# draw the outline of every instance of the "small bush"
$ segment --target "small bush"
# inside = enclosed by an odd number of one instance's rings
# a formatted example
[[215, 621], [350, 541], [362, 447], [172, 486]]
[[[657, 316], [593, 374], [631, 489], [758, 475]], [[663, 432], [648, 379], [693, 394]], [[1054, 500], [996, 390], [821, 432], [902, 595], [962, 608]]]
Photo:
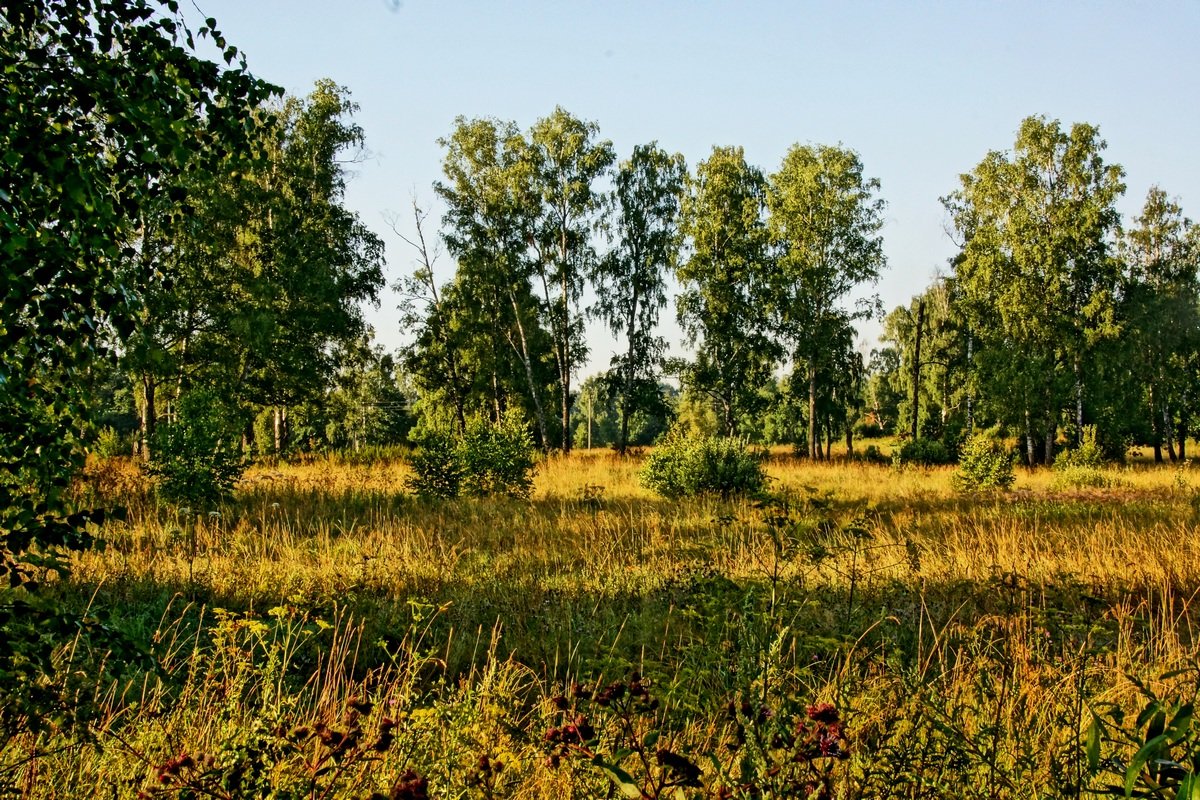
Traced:
[[246, 467], [240, 453], [240, 441], [237, 422], [215, 393], [207, 390], [192, 390], [179, 398], [175, 421], [161, 425], [156, 431], [151, 449], [148, 471], [156, 478], [159, 495], [171, 503], [199, 508], [211, 508], [231, 498], [234, 486]]
[[869, 421], [862, 421], [855, 425], [855, 436], [858, 438], [880, 438], [888, 435], [888, 433], [877, 421], [871, 420]]
[[1097, 430], [1095, 426], [1084, 426], [1082, 430], [1082, 439], [1078, 447], [1065, 451], [1058, 455], [1053, 466], [1056, 475], [1055, 486], [1059, 488], [1109, 488], [1117, 482], [1104, 471], [1105, 455], [1103, 448], [1098, 444]]
[[481, 417], [469, 419], [460, 446], [462, 464], [464, 468], [463, 489], [467, 494], [475, 496], [506, 495], [525, 498], [531, 493], [536, 463], [534, 443], [523, 417], [517, 412], [511, 410], [498, 423], [493, 424]]
[[1063, 452], [1056, 457], [1054, 465], [1055, 471], [1062, 472], [1083, 469], [1097, 471], [1103, 467], [1105, 460], [1103, 449], [1098, 445], [1096, 425], [1083, 426], [1081, 441], [1078, 447]]
[[121, 435], [118, 431], [106, 425], [99, 430], [93, 449], [94, 453], [103, 458], [111, 458], [129, 454], [132, 448], [132, 443], [128, 438]]
[[459, 456], [458, 442], [454, 434], [448, 429], [425, 429], [415, 440], [416, 448], [410, 456], [410, 464], [415, 474], [407, 482], [408, 487], [420, 497], [448, 499], [456, 497], [460, 494], [464, 472], [464, 467]]
[[1067, 466], [1060, 469], [1056, 462], [1055, 467], [1056, 474], [1054, 484], [1056, 488], [1109, 488], [1117, 484], [1116, 480], [1110, 476], [1102, 469], [1084, 466]]
[[901, 464], [916, 464], [926, 466], [933, 466], [950, 464], [954, 462], [954, 453], [940, 441], [936, 439], [917, 439], [906, 441], [900, 448], [895, 459]]
[[759, 458], [748, 451], [744, 443], [738, 440], [702, 435], [688, 435], [678, 428], [672, 428], [647, 458], [640, 474], [642, 484], [664, 496], [672, 498], [717, 492], [724, 498], [737, 494], [755, 494], [761, 492], [765, 484], [765, 478]]
[[969, 437], [962, 446], [958, 470], [953, 477], [954, 487], [961, 491], [1007, 490], [1015, 480], [1013, 467], [1014, 461], [1013, 452], [987, 433], [978, 433]]
[[481, 416], [471, 417], [461, 435], [447, 428], [426, 429], [417, 439], [417, 448], [409, 459], [415, 474], [408, 482], [408, 486], [421, 497], [453, 498], [463, 494], [477, 497], [503, 495], [525, 498], [531, 493], [536, 464], [535, 447], [527, 426], [519, 412], [509, 411], [499, 423], [494, 423]]

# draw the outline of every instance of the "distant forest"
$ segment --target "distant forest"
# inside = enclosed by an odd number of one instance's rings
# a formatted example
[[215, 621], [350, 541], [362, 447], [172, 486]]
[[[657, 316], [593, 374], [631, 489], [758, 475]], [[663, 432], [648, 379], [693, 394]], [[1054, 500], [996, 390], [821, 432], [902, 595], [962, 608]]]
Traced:
[[[559, 108], [527, 129], [505, 120], [460, 118], [443, 140], [443, 178], [432, 187], [445, 211], [439, 221], [414, 202], [407, 242], [419, 267], [395, 287], [402, 293], [399, 324], [412, 343], [394, 355], [374, 344], [360, 309], [383, 289], [383, 240], [343, 205], [347, 168], [365, 144], [347, 89], [322, 80], [308, 97], [266, 100], [248, 117], [255, 155], [189, 173], [185, 208], [165, 200], [141, 212], [121, 273], [143, 303], [132, 330], [112, 340], [117, 358], [94, 368], [92, 380], [107, 398], [105, 447], [145, 453], [160, 418], [170, 419], [182, 394], [203, 388], [240, 422], [245, 448], [260, 454], [405, 443], [413, 428], [462, 427], [473, 414], [498, 419], [515, 407], [542, 448], [649, 445], [672, 425], [764, 443], [790, 443], [813, 459], [828, 458], [835, 440], [854, 453], [857, 438], [890, 434], [937, 443], [949, 459], [966, 431], [987, 427], [1018, 441], [1027, 464], [1051, 462], [1057, 445], [1076, 443], [1087, 425], [1113, 458], [1134, 444], [1152, 448], [1157, 460], [1185, 458], [1200, 371], [1200, 235], [1166, 191], [1152, 187], [1139, 217], [1123, 221], [1115, 207], [1124, 190], [1122, 167], [1107, 161], [1099, 129], [1035, 116], [1022, 121], [1012, 149], [988, 152], [943, 199], [959, 251], [944, 274], [912, 301], [885, 314], [869, 290], [884, 269], [882, 189], [853, 150], [842, 146], [794, 145], [772, 173], [747, 162], [741, 147], [717, 147], [694, 167], [653, 141], [620, 158], [596, 125]], [[579, 383], [588, 355], [586, 321], [601, 321], [620, 346], [607, 369]], [[667, 359], [659, 322], [674, 312], [687, 338], [688, 359]], [[883, 338], [866, 358], [856, 347], [856, 322], [883, 317]]]

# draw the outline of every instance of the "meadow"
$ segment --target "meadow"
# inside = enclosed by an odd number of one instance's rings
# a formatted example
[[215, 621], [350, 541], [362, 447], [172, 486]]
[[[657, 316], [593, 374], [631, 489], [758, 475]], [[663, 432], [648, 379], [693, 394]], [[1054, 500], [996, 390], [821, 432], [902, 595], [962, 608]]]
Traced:
[[[903, 468], [847, 460], [813, 463], [780, 450], [769, 456], [769, 498], [663, 500], [638, 485], [639, 460], [596, 450], [543, 461], [530, 499], [419, 500], [406, 491], [404, 460], [325, 457], [256, 465], [245, 474], [232, 504], [210, 514], [175, 509], [157, 502], [137, 464], [124, 459], [92, 460], [79, 489], [81, 500], [126, 506], [128, 517], [104, 529], [105, 548], [82, 554], [55, 591], [81, 609], [101, 614], [117, 639], [140, 643], [147, 658], [107, 674], [93, 697], [89, 738], [19, 736], [0, 751], [0, 788], [25, 797], [580, 797], [1052, 798], [1116, 795], [1189, 797], [1200, 746], [1189, 706], [1200, 682], [1193, 601], [1200, 588], [1200, 474], [1187, 465], [1109, 467], [1095, 486], [1067, 483], [1053, 470], [1019, 470], [1012, 491], [963, 495], [952, 488], [952, 468]], [[95, 663], [70, 649], [62, 658]]]

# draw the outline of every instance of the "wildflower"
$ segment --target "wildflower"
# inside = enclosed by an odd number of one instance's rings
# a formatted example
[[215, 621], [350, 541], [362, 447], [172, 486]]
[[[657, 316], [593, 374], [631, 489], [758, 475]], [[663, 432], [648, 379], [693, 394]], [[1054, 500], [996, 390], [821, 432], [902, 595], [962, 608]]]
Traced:
[[598, 705], [606, 707], [619, 700], [624, 697], [627, 689], [626, 685], [620, 681], [616, 681], [603, 689], [595, 695], [595, 701]]
[[839, 720], [839, 715], [836, 707], [831, 704], [825, 703], [823, 704], [811, 705], [806, 708], [806, 714], [808, 718], [816, 722], [824, 724], [836, 724]]
[[428, 800], [428, 780], [420, 776], [414, 771], [410, 769], [405, 771], [394, 785], [387, 800]]
[[181, 771], [194, 767], [195, 763], [194, 759], [189, 755], [185, 753], [182, 753], [170, 759], [169, 759], [157, 768], [157, 780], [163, 784], [169, 783], [173, 778], [178, 776]]

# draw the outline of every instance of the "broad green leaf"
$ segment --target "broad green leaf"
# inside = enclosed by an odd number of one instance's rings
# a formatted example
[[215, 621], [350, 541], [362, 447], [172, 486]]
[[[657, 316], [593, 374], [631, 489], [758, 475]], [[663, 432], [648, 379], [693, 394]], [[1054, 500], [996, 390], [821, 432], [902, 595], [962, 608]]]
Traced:
[[1102, 732], [1102, 725], [1101, 721], [1097, 715], [1093, 714], [1093, 719], [1092, 723], [1089, 727], [1086, 746], [1086, 753], [1089, 769], [1093, 774], [1099, 768]]
[[642, 800], [643, 792], [632, 776], [618, 765], [607, 761], [601, 755], [595, 755], [592, 760], [593, 765], [600, 769], [613, 783], [623, 795], [631, 800]]
[[1161, 734], [1149, 740], [1140, 748], [1131, 760], [1126, 770], [1125, 785], [1126, 797], [1131, 797], [1133, 788], [1136, 784], [1144, 766], [1157, 755], [1162, 746], [1166, 741], [1166, 736]]

